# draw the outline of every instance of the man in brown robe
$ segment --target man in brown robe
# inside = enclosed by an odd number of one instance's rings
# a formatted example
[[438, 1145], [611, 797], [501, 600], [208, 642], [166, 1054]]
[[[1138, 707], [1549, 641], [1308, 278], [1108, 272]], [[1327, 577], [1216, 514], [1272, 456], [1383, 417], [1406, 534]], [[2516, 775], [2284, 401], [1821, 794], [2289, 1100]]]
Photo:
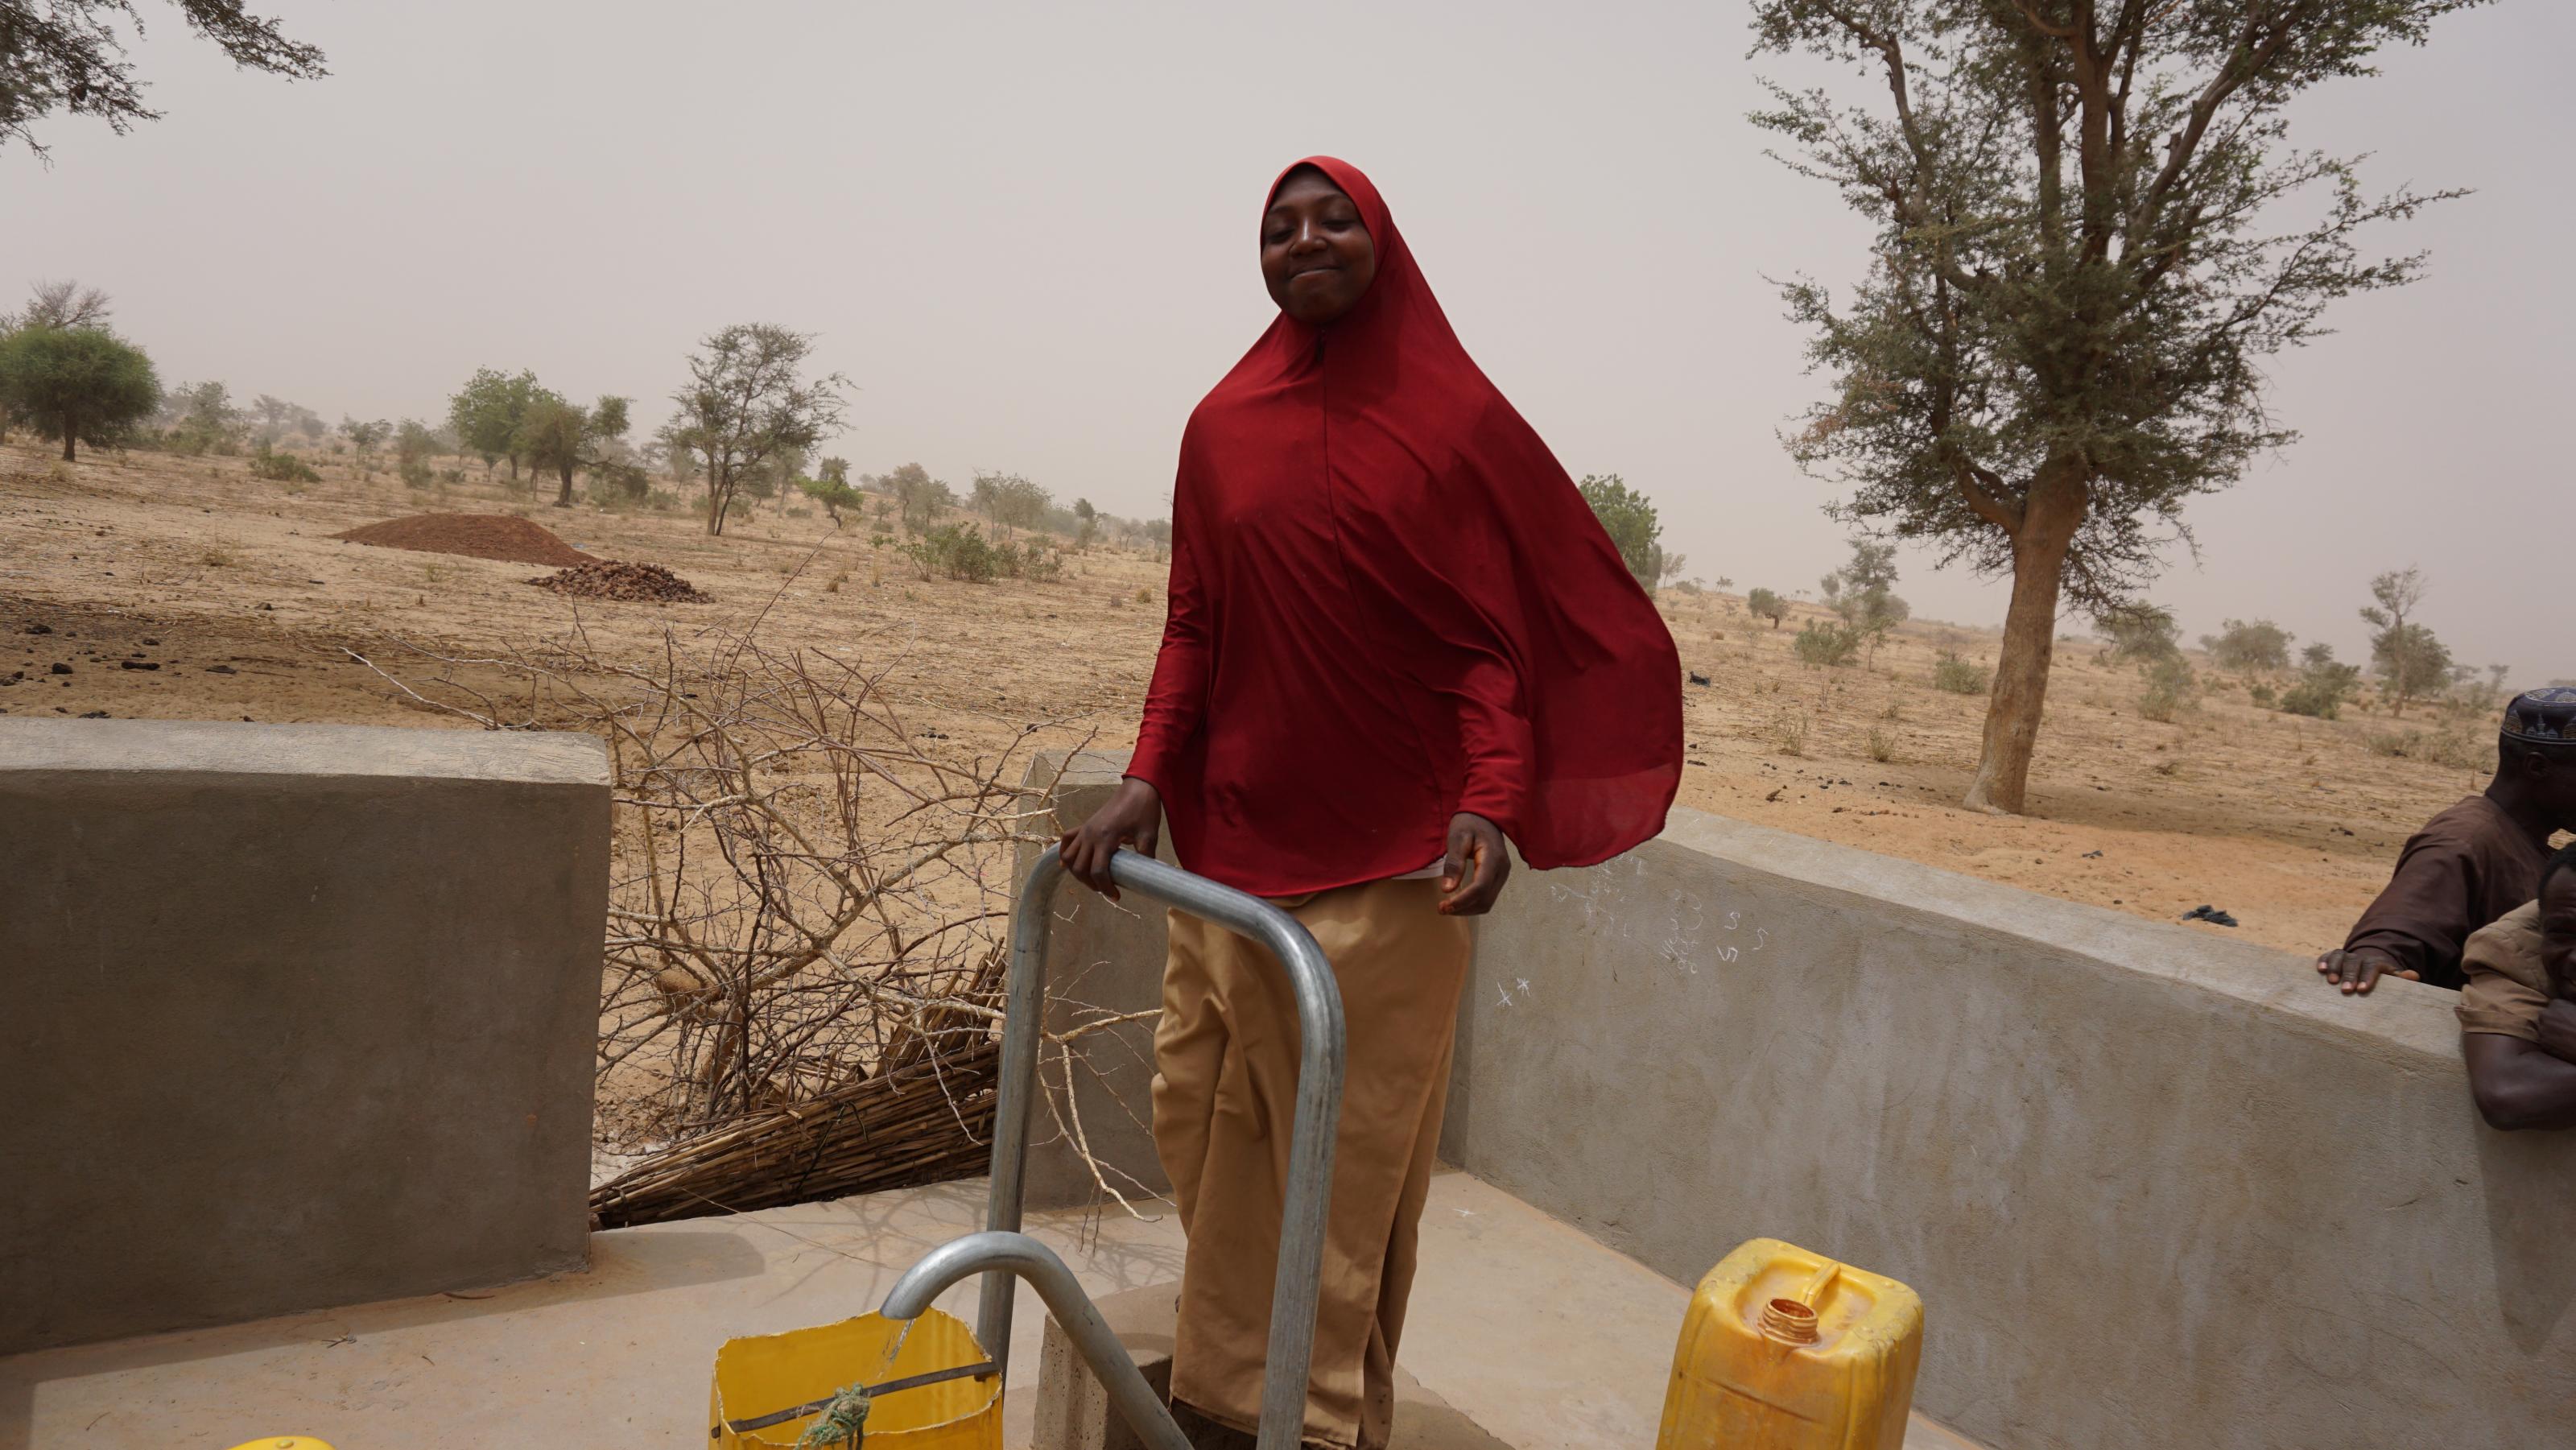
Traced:
[[2470, 934], [2534, 898], [2553, 832], [2576, 829], [2576, 688], [2550, 687], [2524, 693], [2508, 705], [2499, 741], [2499, 768], [2488, 788], [2436, 814], [2406, 843], [2389, 884], [2355, 924], [2342, 948], [2319, 956], [2316, 969], [2346, 994], [2367, 993], [2383, 973], [2456, 990], [2465, 983], [2461, 957]]

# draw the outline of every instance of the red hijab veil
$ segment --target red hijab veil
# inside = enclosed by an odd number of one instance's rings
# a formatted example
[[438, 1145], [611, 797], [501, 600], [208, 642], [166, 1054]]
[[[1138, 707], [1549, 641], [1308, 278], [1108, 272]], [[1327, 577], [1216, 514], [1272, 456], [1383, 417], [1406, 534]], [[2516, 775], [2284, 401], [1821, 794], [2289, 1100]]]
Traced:
[[1196, 408], [1183, 435], [1175, 498], [1167, 625], [1129, 773], [1158, 788], [1183, 866], [1254, 894], [1279, 897], [1412, 872], [1442, 857], [1450, 814], [1469, 810], [1495, 822], [1536, 869], [1597, 863], [1657, 834], [1678, 786], [1682, 755], [1679, 657], [1664, 623], [1557, 460], [1461, 347], [1376, 188], [1348, 162], [1314, 156], [1283, 171], [1315, 166], [1354, 201], [1376, 251], [1375, 281], [1346, 315], [1319, 329], [1281, 315]]

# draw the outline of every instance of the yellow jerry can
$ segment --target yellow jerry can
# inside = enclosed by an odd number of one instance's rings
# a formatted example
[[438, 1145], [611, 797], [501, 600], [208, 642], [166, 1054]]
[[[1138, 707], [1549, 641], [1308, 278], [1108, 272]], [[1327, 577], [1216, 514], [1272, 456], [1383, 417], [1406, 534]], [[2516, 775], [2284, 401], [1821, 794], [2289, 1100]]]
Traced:
[[309, 1437], [297, 1436], [276, 1436], [257, 1439], [235, 1446], [231, 1450], [333, 1450], [326, 1442]]
[[1903, 1283], [1841, 1264], [1779, 1240], [1763, 1238], [1741, 1244], [1702, 1279], [1689, 1306], [1675, 1354], [1657, 1450], [1902, 1450], [1921, 1346], [1923, 1311], [1920, 1298]]
[[863, 1437], [870, 1450], [1001, 1450], [1002, 1383], [968, 1324], [933, 1308], [911, 1326], [873, 1314], [785, 1333], [728, 1340], [716, 1355], [711, 1392], [709, 1444], [719, 1450], [783, 1450], [794, 1445], [837, 1391], [856, 1383], [882, 1387], [869, 1399]]

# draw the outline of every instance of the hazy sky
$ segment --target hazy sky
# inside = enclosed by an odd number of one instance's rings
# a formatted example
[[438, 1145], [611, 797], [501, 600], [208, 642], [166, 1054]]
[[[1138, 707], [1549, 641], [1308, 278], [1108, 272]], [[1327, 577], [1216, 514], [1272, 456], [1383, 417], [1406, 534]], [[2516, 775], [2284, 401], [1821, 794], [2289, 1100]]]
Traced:
[[[1378, 180], [1468, 347], [1575, 473], [1617, 471], [1655, 497], [1692, 574], [1807, 589], [1846, 549], [1774, 432], [1818, 391], [1766, 275], [1854, 276], [1865, 234], [1828, 191], [1765, 160], [1740, 5], [1026, 5], [262, 2], [329, 55], [332, 78], [308, 85], [237, 72], [151, 0], [137, 55], [164, 119], [122, 139], [79, 119], [44, 124], [54, 164], [0, 155], [0, 301], [34, 278], [74, 277], [114, 293], [118, 326], [153, 352], [166, 383], [212, 378], [340, 414], [432, 417], [473, 367], [529, 368], [565, 394], [629, 393], [657, 421], [693, 339], [732, 320], [773, 320], [820, 334], [822, 360], [859, 384], [841, 452], [868, 473], [914, 458], [960, 485], [978, 468], [1014, 469], [1122, 515], [1163, 513], [1182, 420], [1270, 315], [1254, 262], [1261, 189], [1284, 161], [1318, 150], [1351, 158]], [[2375, 154], [2366, 181], [2479, 189], [2380, 240], [2434, 252], [2428, 281], [2340, 306], [2336, 335], [2276, 363], [2273, 406], [2304, 439], [2192, 513], [2203, 547], [2154, 589], [2196, 636], [2228, 616], [2266, 616], [2357, 659], [2368, 576], [2413, 561], [2432, 581], [2423, 616], [2468, 663], [2511, 662], [2518, 680], [2576, 675], [2565, 562], [2576, 522], [2559, 411], [2570, 378], [2576, 208], [2564, 154], [2576, 107], [2559, 62], [2576, 44], [2576, 10], [2510, 0], [2441, 24], [2429, 49], [2389, 54], [2384, 77], [2334, 85], [2293, 112], [2298, 142]], [[2003, 590], [1909, 552], [1900, 588], [1921, 616], [1999, 622]]]

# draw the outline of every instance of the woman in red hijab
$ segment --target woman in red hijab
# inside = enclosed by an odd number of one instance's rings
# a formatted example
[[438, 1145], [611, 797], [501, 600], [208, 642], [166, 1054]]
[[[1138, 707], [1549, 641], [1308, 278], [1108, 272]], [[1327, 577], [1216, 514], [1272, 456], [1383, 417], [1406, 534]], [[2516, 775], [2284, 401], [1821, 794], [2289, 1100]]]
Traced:
[[[1183, 867], [1287, 906], [1333, 961], [1349, 1025], [1348, 1066], [1306, 1424], [1309, 1442], [1376, 1450], [1388, 1441], [1396, 1349], [1447, 1087], [1457, 1002], [1472, 950], [1468, 919], [1492, 908], [1511, 869], [1506, 837], [1532, 869], [1594, 864], [1660, 831], [1682, 768], [1680, 665], [1663, 622], [1554, 456], [1462, 349], [1375, 187], [1347, 162], [1315, 156], [1274, 182], [1262, 216], [1260, 264], [1281, 315], [1194, 411], [1181, 442], [1166, 630], [1127, 779], [1110, 803], [1061, 842], [1070, 873], [1114, 897], [1107, 861], [1120, 845], [1151, 853], [1164, 816]], [[1154, 1089], [1154, 1132], [1189, 1238], [1171, 1385], [1176, 1407], [1203, 1445], [1251, 1434], [1257, 1420], [1297, 1065], [1295, 1012], [1280, 968], [1253, 943], [1174, 912]]]

